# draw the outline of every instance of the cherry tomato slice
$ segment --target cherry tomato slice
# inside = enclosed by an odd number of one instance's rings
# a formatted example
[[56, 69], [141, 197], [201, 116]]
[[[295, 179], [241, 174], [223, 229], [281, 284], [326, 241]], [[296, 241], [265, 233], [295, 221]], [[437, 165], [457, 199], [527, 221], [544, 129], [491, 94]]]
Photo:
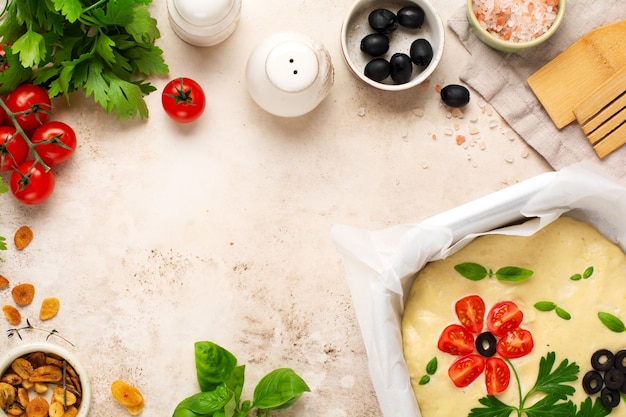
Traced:
[[496, 348], [497, 353], [504, 358], [512, 359], [524, 356], [531, 352], [534, 346], [534, 343], [531, 332], [520, 328], [516, 328], [502, 336], [498, 341]]
[[18, 134], [15, 128], [10, 126], [0, 126], [0, 170], [3, 171], [11, 170], [13, 167], [17, 167], [23, 163], [27, 158], [29, 153], [29, 148], [24, 138]]
[[523, 313], [516, 304], [510, 301], [504, 301], [496, 304], [492, 307], [487, 316], [487, 326], [489, 330], [494, 336], [501, 337], [505, 335], [508, 332], [518, 327], [521, 323], [523, 319]]
[[67, 160], [74, 152], [77, 143], [75, 131], [68, 125], [59, 121], [49, 121], [36, 129], [31, 138], [36, 147], [35, 149], [46, 165], [51, 166], [55, 166]]
[[470, 295], [458, 300], [455, 304], [455, 312], [462, 325], [475, 334], [481, 333], [484, 325], [484, 317], [486, 310], [485, 304], [481, 297], [477, 295]]
[[16, 114], [16, 119], [20, 126], [26, 131], [34, 130], [45, 122], [51, 113], [51, 101], [45, 89], [41, 87], [30, 84], [21, 84], [6, 97], [5, 104], [10, 111]]
[[510, 370], [507, 364], [503, 359], [496, 357], [486, 359], [485, 370], [485, 380], [487, 392], [490, 395], [494, 395], [503, 392], [508, 388], [510, 380]]
[[9, 183], [11, 191], [17, 200], [25, 204], [33, 205], [41, 203], [47, 199], [53, 192], [55, 183], [55, 178], [52, 170], [46, 171], [41, 165], [33, 160], [28, 160], [20, 165], [11, 175]]
[[198, 119], [204, 110], [206, 102], [204, 91], [198, 83], [191, 79], [182, 77], [170, 81], [166, 85], [162, 93], [162, 105], [167, 115], [178, 123], [188, 123]]
[[482, 356], [475, 354], [471, 354], [460, 358], [453, 363], [448, 370], [448, 374], [454, 385], [460, 388], [465, 387], [472, 383], [485, 369], [485, 361]]
[[471, 332], [461, 325], [453, 324], [446, 327], [443, 331], [438, 342], [438, 347], [441, 351], [455, 355], [465, 355], [473, 352], [475, 347], [475, 342], [474, 337]]

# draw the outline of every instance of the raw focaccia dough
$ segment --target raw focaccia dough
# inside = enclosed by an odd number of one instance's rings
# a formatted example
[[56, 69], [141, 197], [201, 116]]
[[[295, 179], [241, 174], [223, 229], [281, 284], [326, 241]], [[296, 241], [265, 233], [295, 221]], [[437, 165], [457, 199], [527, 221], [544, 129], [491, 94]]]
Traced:
[[[562, 217], [530, 237], [487, 235], [478, 238], [466, 247], [448, 258], [428, 264], [418, 274], [411, 289], [405, 308], [402, 325], [404, 355], [409, 368], [413, 388], [423, 417], [467, 416], [472, 408], [480, 407], [478, 400], [486, 395], [484, 374], [466, 388], [456, 388], [447, 374], [449, 366], [457, 357], [438, 350], [437, 343], [442, 330], [448, 325], [459, 322], [454, 310], [454, 302], [470, 294], [481, 295], [488, 311], [496, 302], [507, 300], [515, 302], [525, 314], [521, 327], [532, 332], [535, 349], [528, 355], [512, 361], [521, 378], [522, 391], [526, 393], [536, 382], [540, 357], [552, 351], [556, 353], [556, 366], [564, 359], [576, 362], [580, 367], [579, 380], [573, 383], [576, 390], [573, 400], [577, 405], [586, 397], [581, 384], [582, 377], [590, 368], [590, 356], [601, 347], [615, 352], [626, 347], [626, 335], [609, 331], [598, 319], [597, 313], [604, 310], [626, 320], [626, 257], [619, 247], [588, 225], [566, 217]], [[474, 262], [494, 270], [506, 266], [517, 266], [530, 269], [535, 272], [529, 280], [519, 283], [508, 283], [491, 278], [475, 281], [466, 280], [452, 268], [462, 262]], [[567, 322], [553, 312], [542, 312], [535, 309], [534, 304], [540, 301], [552, 301], [570, 313], [572, 318]], [[512, 372], [509, 388], [497, 397], [507, 404], [519, 405], [517, 385]], [[438, 368], [428, 384], [419, 385], [427, 364], [434, 357], [438, 358]], [[573, 275], [582, 272], [591, 265], [595, 268], [591, 278], [575, 281], [569, 279]]]

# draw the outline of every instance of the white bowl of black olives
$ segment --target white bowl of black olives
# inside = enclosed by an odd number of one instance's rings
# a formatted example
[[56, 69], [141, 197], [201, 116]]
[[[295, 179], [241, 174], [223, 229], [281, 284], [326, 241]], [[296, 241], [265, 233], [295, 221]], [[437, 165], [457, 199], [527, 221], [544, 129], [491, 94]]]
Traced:
[[343, 23], [341, 31], [341, 41], [344, 58], [352, 73], [364, 82], [381, 90], [398, 91], [410, 89], [420, 84], [430, 76], [437, 66], [443, 53], [444, 41], [444, 27], [443, 22], [433, 5], [427, 0], [357, 0], [349, 9]]

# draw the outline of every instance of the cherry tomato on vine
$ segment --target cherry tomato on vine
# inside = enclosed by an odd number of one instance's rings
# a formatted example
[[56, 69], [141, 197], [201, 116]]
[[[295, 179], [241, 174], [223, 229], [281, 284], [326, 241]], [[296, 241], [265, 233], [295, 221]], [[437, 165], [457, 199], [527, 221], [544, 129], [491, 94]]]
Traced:
[[5, 110], [1, 107], [0, 108], [0, 126], [5, 125], [7, 120], [6, 114]]
[[43, 161], [49, 166], [57, 165], [68, 159], [74, 152], [77, 143], [75, 131], [68, 124], [58, 121], [50, 121], [37, 128], [31, 137], [31, 140], [36, 147], [35, 149]]
[[25, 204], [33, 205], [41, 203], [47, 199], [52, 194], [55, 184], [55, 178], [51, 168], [47, 171], [38, 163], [33, 160], [28, 160], [15, 169], [10, 178], [9, 185], [12, 192], [17, 200]]
[[0, 171], [6, 171], [18, 166], [24, 162], [27, 158], [29, 153], [29, 148], [24, 138], [18, 134], [15, 128], [11, 126], [0, 126]]
[[188, 78], [181, 77], [167, 82], [162, 94], [162, 105], [167, 115], [177, 122], [182, 123], [188, 123], [193, 121], [200, 117], [204, 110], [206, 102], [204, 91], [200, 85], [195, 81]]
[[48, 118], [51, 113], [51, 101], [45, 89], [39, 86], [28, 84], [21, 84], [6, 97], [5, 103], [7, 107], [11, 112], [16, 113], [16, 119], [20, 126], [26, 131], [31, 131], [43, 124]]

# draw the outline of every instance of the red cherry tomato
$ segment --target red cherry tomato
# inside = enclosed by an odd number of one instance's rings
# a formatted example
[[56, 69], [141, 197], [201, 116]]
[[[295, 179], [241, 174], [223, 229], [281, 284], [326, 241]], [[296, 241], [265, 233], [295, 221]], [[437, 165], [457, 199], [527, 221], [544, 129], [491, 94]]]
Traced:
[[37, 152], [43, 161], [49, 166], [57, 165], [68, 159], [74, 152], [77, 143], [75, 131], [68, 125], [59, 121], [49, 121], [36, 129], [31, 138]]
[[50, 196], [54, 189], [55, 179], [52, 169], [47, 171], [38, 163], [32, 160], [28, 160], [20, 165], [12, 174], [10, 178], [10, 189], [17, 200], [23, 203], [31, 205], [42, 203]]
[[17, 167], [25, 161], [29, 153], [29, 148], [26, 142], [22, 136], [18, 134], [15, 128], [10, 126], [0, 126], [0, 170], [3, 171], [11, 170], [13, 167]]
[[460, 388], [465, 387], [472, 383], [485, 369], [485, 359], [481, 356], [477, 354], [472, 354], [460, 358], [453, 363], [448, 370], [448, 375], [455, 385]]
[[481, 297], [477, 295], [469, 295], [457, 301], [455, 305], [455, 311], [462, 325], [474, 334], [478, 334], [482, 331], [484, 324], [484, 317], [486, 310], [485, 304]]
[[510, 370], [507, 364], [503, 359], [496, 357], [491, 357], [486, 360], [485, 369], [485, 378], [487, 393], [490, 395], [494, 395], [505, 391], [508, 387], [510, 380]]
[[5, 101], [6, 106], [11, 112], [16, 113], [16, 119], [20, 126], [26, 131], [30, 131], [35, 129], [44, 123], [48, 118], [51, 113], [51, 101], [45, 89], [36, 85], [28, 84], [22, 84], [9, 94]]
[[474, 337], [470, 331], [461, 325], [453, 324], [446, 327], [443, 331], [438, 342], [438, 347], [441, 351], [455, 355], [465, 355], [474, 351], [475, 345]]
[[518, 327], [515, 329], [507, 333], [499, 339], [496, 346], [496, 350], [499, 355], [505, 358], [512, 359], [524, 356], [531, 352], [534, 346], [534, 343], [531, 332]]
[[523, 313], [516, 304], [510, 301], [504, 301], [496, 304], [492, 307], [487, 316], [487, 326], [489, 330], [494, 336], [501, 337], [505, 335], [508, 332], [518, 327], [521, 323], [523, 319]]
[[[0, 107], [0, 126], [7, 124], [6, 122], [7, 122], [6, 112], [5, 112], [4, 108]], [[4, 98], [0, 98], [1, 99], [3, 99]], [[1, 87], [1, 83], [0, 85]]]
[[166, 85], [162, 93], [162, 105], [167, 115], [177, 122], [184, 123], [188, 123], [193, 121], [200, 117], [204, 110], [206, 101], [204, 92], [201, 86], [195, 81], [191, 79], [182, 77], [170, 81]]

